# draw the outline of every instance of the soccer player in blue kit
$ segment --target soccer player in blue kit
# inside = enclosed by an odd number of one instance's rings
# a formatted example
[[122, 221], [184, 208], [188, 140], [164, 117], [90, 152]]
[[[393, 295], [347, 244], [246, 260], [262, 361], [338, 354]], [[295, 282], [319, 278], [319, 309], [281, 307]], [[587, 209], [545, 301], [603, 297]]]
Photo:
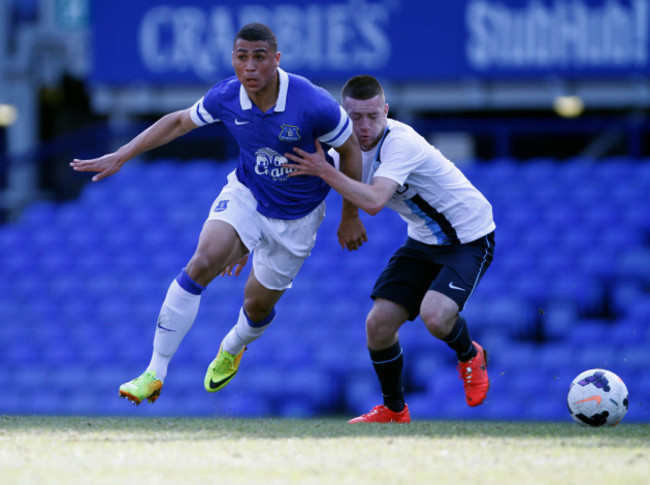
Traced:
[[284, 155], [291, 160], [285, 167], [294, 169], [291, 176], [318, 175], [344, 197], [371, 215], [376, 214], [385, 206], [395, 210], [407, 223], [407, 240], [395, 253], [379, 277], [371, 293], [374, 303], [366, 319], [366, 331], [369, 354], [380, 383], [384, 402], [349, 422], [409, 423], [411, 418], [402, 387], [403, 353], [397, 332], [407, 319], [414, 320], [419, 314], [430, 333], [447, 344], [457, 355], [459, 376], [462, 380], [467, 404], [472, 407], [483, 403], [489, 388], [486, 353], [480, 344], [472, 340], [467, 323], [460, 313], [492, 261], [494, 248], [494, 224], [491, 205], [451, 161], [446, 158], [408, 125], [389, 118], [383, 88], [373, 76], [362, 75], [351, 78], [342, 88], [342, 103], [353, 122], [354, 130], [361, 145], [363, 161], [362, 183], [345, 176], [327, 161], [323, 150], [317, 141], [316, 151], [297, 148]]
[[[144, 152], [170, 142], [196, 128], [214, 122], [222, 122], [238, 142], [240, 149], [237, 167], [228, 177], [228, 182], [214, 202], [201, 232], [195, 253], [170, 286], [160, 311], [154, 336], [152, 357], [144, 373], [135, 379], [120, 386], [119, 395], [137, 404], [146, 399], [153, 403], [160, 394], [170, 361], [182, 340], [195, 321], [202, 292], [215, 277], [221, 274], [239, 274], [252, 251], [253, 266], [245, 285], [243, 304], [236, 323], [222, 341], [217, 355], [208, 367], [204, 380], [205, 389], [212, 393], [226, 386], [236, 373], [246, 346], [261, 336], [276, 316], [275, 305], [288, 288], [315, 244], [316, 233], [325, 215], [325, 199], [330, 187], [319, 177], [289, 178], [283, 154], [295, 148], [313, 149], [316, 140], [333, 148], [340, 155], [342, 171], [357, 181], [361, 175], [361, 152], [348, 115], [329, 93], [302, 77], [288, 73], [279, 68], [280, 54], [275, 36], [267, 26], [253, 22], [241, 28], [234, 38], [232, 59], [235, 75], [216, 84], [192, 107], [166, 115], [115, 152], [90, 160], [72, 160], [73, 170], [97, 172], [92, 181], [98, 181], [119, 171], [127, 161]], [[356, 206], [344, 201], [338, 233], [339, 243], [349, 250], [356, 250], [367, 239]]]

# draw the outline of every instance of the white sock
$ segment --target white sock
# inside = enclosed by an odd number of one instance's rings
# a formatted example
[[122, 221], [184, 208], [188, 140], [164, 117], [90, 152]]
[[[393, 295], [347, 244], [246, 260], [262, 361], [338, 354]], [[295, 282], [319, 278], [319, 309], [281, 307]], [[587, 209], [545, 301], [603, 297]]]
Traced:
[[263, 321], [255, 323], [250, 321], [241, 307], [237, 323], [231, 329], [222, 342], [222, 348], [229, 353], [235, 355], [241, 351], [244, 347], [257, 339], [262, 335], [274, 318], [276, 313], [275, 308]]
[[184, 290], [175, 279], [170, 286], [160, 311], [153, 343], [154, 352], [147, 370], [154, 370], [158, 379], [164, 381], [169, 363], [179, 346], [182, 340], [194, 323], [199, 307], [201, 296]]

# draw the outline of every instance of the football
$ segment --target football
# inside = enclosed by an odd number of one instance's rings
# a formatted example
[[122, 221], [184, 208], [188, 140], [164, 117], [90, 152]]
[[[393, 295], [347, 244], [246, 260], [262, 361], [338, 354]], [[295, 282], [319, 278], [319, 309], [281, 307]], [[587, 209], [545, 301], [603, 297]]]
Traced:
[[587, 370], [581, 373], [571, 382], [567, 397], [568, 408], [573, 419], [582, 426], [600, 427], [615, 426], [624, 418], [628, 408], [628, 390], [621, 378], [609, 370], [595, 368]]

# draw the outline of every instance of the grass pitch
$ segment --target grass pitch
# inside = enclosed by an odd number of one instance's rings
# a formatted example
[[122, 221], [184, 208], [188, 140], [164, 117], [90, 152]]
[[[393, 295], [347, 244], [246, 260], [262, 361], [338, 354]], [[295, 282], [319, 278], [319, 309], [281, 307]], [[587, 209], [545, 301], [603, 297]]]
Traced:
[[332, 419], [293, 420], [285, 419], [104, 418], [90, 417], [32, 417], [0, 416], [0, 484], [144, 483], [183, 484], [371, 484], [542, 484], [650, 484], [650, 426], [624, 423], [615, 428], [597, 429], [583, 428], [571, 423], [547, 423], [415, 421], [409, 425], [347, 425], [344, 420]]

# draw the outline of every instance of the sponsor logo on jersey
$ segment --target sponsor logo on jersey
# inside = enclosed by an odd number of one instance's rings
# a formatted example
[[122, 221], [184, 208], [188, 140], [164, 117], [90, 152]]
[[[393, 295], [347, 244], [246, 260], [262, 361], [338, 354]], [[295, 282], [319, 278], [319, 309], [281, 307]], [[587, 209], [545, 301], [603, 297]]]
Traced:
[[396, 189], [392, 197], [392, 200], [408, 200], [414, 197], [417, 193], [414, 188], [413, 190], [408, 184], [404, 184]]
[[298, 127], [291, 125], [286, 125], [281, 125], [282, 129], [281, 133], [279, 135], [279, 139], [286, 142], [295, 142], [300, 140], [299, 130]]
[[275, 182], [282, 181], [286, 181], [288, 174], [294, 170], [292, 169], [282, 167], [282, 164], [288, 163], [288, 159], [271, 148], [266, 147], [256, 150], [256, 161], [255, 172], [257, 175], [271, 178]]

